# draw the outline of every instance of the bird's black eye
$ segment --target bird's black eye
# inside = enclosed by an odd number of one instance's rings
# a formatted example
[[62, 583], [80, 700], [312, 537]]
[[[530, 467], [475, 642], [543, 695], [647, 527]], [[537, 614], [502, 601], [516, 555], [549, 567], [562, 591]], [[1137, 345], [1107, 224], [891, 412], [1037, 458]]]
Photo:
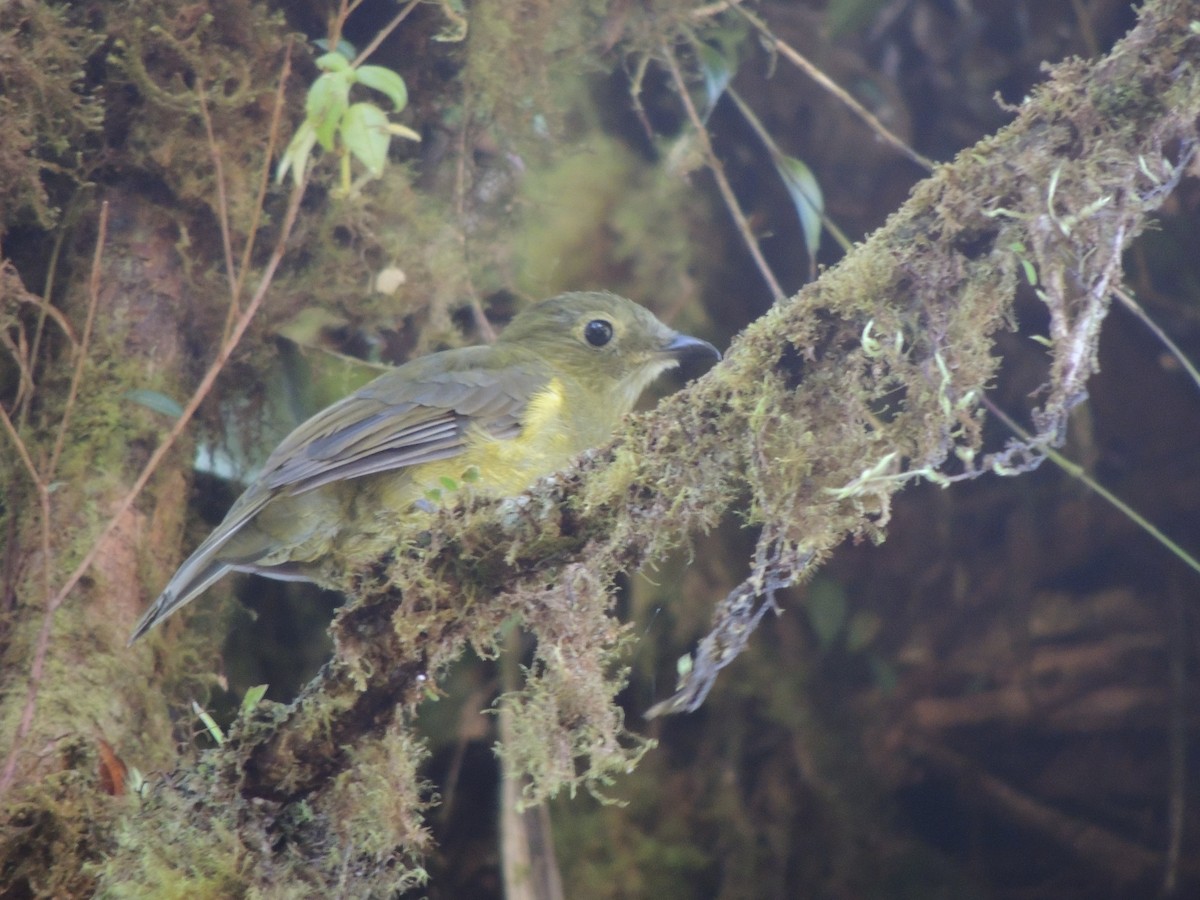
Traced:
[[588, 343], [597, 348], [606, 345], [613, 338], [613, 326], [609, 321], [602, 319], [595, 319], [588, 322], [584, 329], [584, 336]]

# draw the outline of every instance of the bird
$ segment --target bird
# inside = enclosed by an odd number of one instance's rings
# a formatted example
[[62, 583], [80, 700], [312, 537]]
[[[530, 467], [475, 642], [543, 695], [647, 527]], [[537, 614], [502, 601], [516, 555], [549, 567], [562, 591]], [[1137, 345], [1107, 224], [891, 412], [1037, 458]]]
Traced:
[[567, 292], [528, 307], [513, 318], [494, 343], [439, 351], [407, 362], [313, 415], [285, 437], [213, 532], [187, 558], [133, 628], [130, 645], [230, 572], [247, 572], [284, 580], [321, 581], [333, 557], [385, 552], [405, 523], [451, 486], [468, 481], [475, 495], [504, 497], [517, 495], [583, 452], [606, 442], [643, 392], [660, 374], [684, 363], [720, 359], [720, 352], [709, 342], [674, 331], [637, 303], [610, 292]]

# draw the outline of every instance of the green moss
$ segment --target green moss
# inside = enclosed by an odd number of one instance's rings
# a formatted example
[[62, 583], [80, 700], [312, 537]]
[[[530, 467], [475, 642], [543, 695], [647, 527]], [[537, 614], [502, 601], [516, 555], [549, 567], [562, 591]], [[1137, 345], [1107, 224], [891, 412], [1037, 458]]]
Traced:
[[[0, 830], [0, 870], [7, 891], [16, 896], [76, 897], [91, 896], [95, 888], [95, 873], [91, 868], [113, 845], [113, 821], [124, 812], [125, 803], [102, 792], [93, 776], [76, 770], [59, 772], [20, 788], [7, 799], [3, 826]], [[90, 754], [86, 742], [78, 737], [60, 742], [58, 749], [64, 759], [85, 758]]]
[[[1075, 130], [1088, 151], [1061, 158], [1044, 152], [1068, 131], [1053, 82], [1042, 95], [1042, 121], [1021, 123], [935, 175], [874, 238], [798, 298], [778, 305], [747, 331], [722, 368], [571, 471], [547, 482], [521, 504], [468, 504], [433, 516], [425, 536], [400, 535], [391, 560], [345, 560], [354, 603], [338, 618], [336, 660], [296, 706], [238, 724], [229, 743], [159, 784], [116, 831], [114, 853], [97, 872], [112, 897], [332, 893], [341, 866], [369, 871], [370, 886], [417, 884], [425, 837], [418, 820], [428, 799], [415, 771], [422, 751], [395, 721], [468, 645], [491, 655], [504, 622], [520, 620], [538, 639], [525, 685], [500, 701], [514, 719], [507, 764], [531, 777], [529, 800], [584, 787], [607, 793], [650, 745], [628, 733], [617, 703], [629, 633], [612, 616], [612, 580], [714, 524], [735, 498], [751, 499], [746, 518], [762, 535], [747, 584], [761, 593], [767, 577], [794, 579], [847, 535], [883, 536], [890, 495], [906, 482], [936, 473], [955, 451], [979, 451], [978, 398], [995, 373], [991, 332], [1010, 319], [1012, 297], [1025, 265], [1010, 248], [1021, 243], [1052, 315], [1055, 376], [1043, 415], [1052, 424], [1078, 399], [1100, 317], [1079, 284], [1105, 294], [1092, 262], [1139, 227], [1156, 186], [1121, 151], [1132, 130], [1106, 129], [1105, 116], [1141, 109], [1137, 91], [1111, 87]], [[644, 282], [690, 260], [686, 227], [663, 227], [653, 210], [683, 201], [666, 173], [589, 136], [578, 153], [529, 177], [528, 209], [495, 218], [497, 232], [521, 219], [528, 225], [515, 258], [474, 226], [519, 193], [503, 181], [493, 208], [471, 191], [504, 167], [472, 170], [452, 202], [430, 200], [398, 169], [374, 199], [350, 198], [315, 224], [283, 295], [227, 375], [254, 376], [262, 371], [262, 338], [304, 304], [351, 305], [381, 264], [405, 267], [411, 282], [392, 298], [374, 297], [355, 324], [369, 331], [417, 320], [421, 346], [464, 339], [450, 317], [467, 298], [515, 280], [528, 290], [589, 277], [597, 232], [623, 278]], [[261, 138], [284, 35], [258, 5], [228, 2], [213, 17], [144, 2], [111, 14], [125, 41], [109, 59], [114, 88], [127, 87], [144, 103], [121, 164], [165, 187], [180, 210], [202, 209], [169, 238], [204, 259], [219, 258], [214, 182], [192, 82], [213, 77], [210, 106], [231, 194], [235, 235], [244, 236], [265, 151]], [[597, 9], [589, 3], [564, 21], [560, 4], [483, 5], [474, 21], [464, 107], [471, 124], [534, 169], [560, 151], [552, 137], [577, 126], [555, 111], [582, 109], [580, 84], [562, 76], [591, 66]], [[62, 517], [56, 560], [69, 567], [165, 424], [119, 397], [139, 376], [124, 347], [132, 323], [115, 316], [93, 350], [110, 362], [92, 365], [80, 394], [59, 476], [73, 492]], [[161, 766], [171, 726], [110, 692], [127, 657], [93, 658], [117, 626], [64, 606], [38, 704], [77, 735], [114, 720], [126, 734], [151, 733], [129, 755]], [[112, 809], [87, 809], [89, 783], [81, 778], [62, 790], [27, 794], [30, 841], [6, 843], [6, 854], [66, 834], [82, 848], [71, 864], [109, 850]], [[662, 873], [617, 882], [662, 891], [707, 869], [684, 838], [643, 826], [615, 836]], [[38, 384], [46, 401], [26, 432], [49, 451], [70, 362]], [[198, 305], [199, 343], [219, 332], [226, 311], [214, 279], [193, 272], [186, 283], [212, 300]], [[735, 873], [750, 877], [755, 859], [779, 834], [738, 821]], [[643, 266], [638, 252], [656, 226], [668, 236], [661, 266]], [[43, 215], [25, 167], [11, 179], [16, 202]], [[1194, 128], [1194, 104], [1179, 100], [1182, 124], [1157, 134], [1157, 148]], [[795, 731], [807, 723], [792, 705], [774, 700], [767, 717]], [[18, 589], [24, 613], [46, 599], [36, 571]], [[40, 621], [31, 615], [9, 648], [28, 659]], [[742, 810], [731, 784], [710, 788], [725, 814]], [[65, 764], [82, 771], [89, 744], [73, 736]], [[99, 594], [135, 592], [98, 571], [92, 581]], [[610, 195], [613, 180], [633, 183], [645, 202]], [[67, 823], [90, 814], [99, 824], [81, 837]], [[585, 215], [553, 203], [570, 190]], [[187, 651], [161, 665], [199, 668]], [[655, 302], [681, 285], [643, 290]], [[763, 780], [775, 787], [789, 773], [775, 768]], [[178, 676], [167, 676], [172, 691], [189, 693]], [[113, 110], [116, 133], [129, 113]], [[124, 723], [117, 707], [143, 719]]]
[[596, 14], [584, 4], [565, 5], [551, 0], [533, 0], [519, 4], [485, 5], [473, 11], [464, 81], [470, 110], [498, 132], [503, 143], [525, 156], [535, 155], [546, 145], [545, 136], [561, 134], [564, 113], [577, 107], [581, 83], [578, 75], [598, 67], [592, 55], [601, 24]]
[[520, 690], [504, 694], [496, 703], [508, 717], [505, 741], [496, 747], [508, 770], [525, 777], [524, 800], [535, 804], [566, 789], [573, 796], [580, 787], [599, 796], [617, 779], [629, 773], [656, 743], [626, 729], [622, 712], [614, 700], [627, 683], [628, 671], [621, 663], [629, 641], [629, 631], [610, 616], [608, 592], [579, 568], [567, 574], [567, 582], [562, 588], [514, 598], [523, 605], [525, 626], [537, 637], [534, 662], [523, 671], [524, 685]]
[[419, 861], [432, 844], [422, 816], [433, 798], [429, 787], [418, 775], [419, 765], [426, 755], [423, 745], [407, 733], [407, 725], [390, 729], [387, 735], [356, 752], [354, 766], [340, 775], [316, 815], [325, 815], [331, 832], [331, 854], [329, 858], [313, 860], [313, 864], [327, 872], [330, 883], [335, 883], [342, 867], [353, 866], [381, 873], [375, 890], [382, 896], [424, 885], [427, 876]]
[[42, 228], [53, 227], [69, 194], [50, 194], [43, 177], [46, 172], [65, 173], [78, 184], [86, 180], [76, 155], [78, 148], [94, 143], [103, 123], [103, 109], [94, 86], [87, 81], [81, 64], [100, 47], [104, 37], [81, 25], [70, 6], [45, 3], [13, 2], [0, 7], [0, 82], [5, 88], [0, 98], [0, 185], [0, 237], [13, 225], [33, 223]]

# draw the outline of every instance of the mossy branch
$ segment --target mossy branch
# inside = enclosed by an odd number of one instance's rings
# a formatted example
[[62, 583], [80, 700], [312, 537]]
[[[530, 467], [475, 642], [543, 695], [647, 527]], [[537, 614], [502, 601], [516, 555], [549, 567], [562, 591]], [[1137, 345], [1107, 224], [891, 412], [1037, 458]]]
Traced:
[[[752, 497], [751, 521], [763, 528], [755, 571], [731, 597], [758, 597], [792, 579], [850, 535], [880, 536], [889, 496], [911, 479], [937, 477], [949, 460], [980, 460], [967, 471], [976, 475], [1061, 438], [1069, 411], [1085, 397], [1086, 378], [1095, 370], [1096, 341], [1125, 245], [1142, 230], [1180, 172], [1166, 154], [1195, 142], [1200, 86], [1186, 60], [1200, 45], [1187, 17], [1189, 3], [1148, 3], [1137, 28], [1100, 62], [1062, 64], [1021, 110], [1016, 122], [938, 169], [887, 224], [820, 280], [749, 327], [715, 371], [635, 421], [619, 441], [516, 501], [445, 512], [434, 527], [435, 546], [397, 558], [352, 589], [357, 598], [335, 622], [336, 657], [282, 721], [266, 733], [234, 742], [250, 761], [245, 789], [254, 796], [296, 796], [337, 768], [340, 748], [421, 699], [436, 672], [469, 641], [487, 647], [498, 622], [518, 611], [536, 633], [561, 628], [528, 603], [572, 566], [583, 566], [600, 585], [686, 542], [689, 534], [712, 526], [739, 495]], [[981, 400], [997, 368], [992, 337], [1010, 325], [1023, 257], [1018, 248], [1029, 248], [1052, 321], [1051, 372], [1031, 443], [981, 458]], [[710, 678], [728, 654], [715, 646], [694, 678]]]

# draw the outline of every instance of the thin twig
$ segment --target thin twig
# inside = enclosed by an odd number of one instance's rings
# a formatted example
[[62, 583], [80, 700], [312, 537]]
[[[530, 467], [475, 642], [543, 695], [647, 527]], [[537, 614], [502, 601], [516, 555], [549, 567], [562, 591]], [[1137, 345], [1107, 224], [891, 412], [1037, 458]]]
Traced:
[[[16, 393], [11, 408], [15, 414], [15, 424], [19, 431], [27, 423], [31, 400], [36, 388], [36, 356], [45, 322], [49, 320], [55, 323], [68, 343], [71, 353], [78, 347], [78, 340], [65, 316], [44, 298], [26, 291], [16, 298], [17, 302], [37, 307], [38, 314], [33, 343], [29, 342], [24, 329], [16, 329], [16, 341], [6, 332], [0, 329], [0, 343], [9, 353], [18, 370], [17, 378], [18, 382]], [[0, 268], [16, 272], [9, 262], [0, 262]]]
[[[0, 405], [0, 419], [14, 444], [18, 454], [30, 477], [38, 496], [41, 519], [42, 581], [43, 596], [49, 597], [51, 588], [50, 537], [50, 491], [48, 481], [41, 476], [15, 426], [5, 410]], [[15, 521], [10, 517], [10, 525]], [[4, 791], [0, 785], [0, 795]]]
[[487, 343], [494, 343], [497, 337], [496, 331], [488, 319], [480, 301], [470, 274], [470, 247], [465, 225], [466, 211], [466, 151], [467, 135], [470, 118], [468, 105], [465, 100], [462, 112], [462, 124], [459, 130], [457, 152], [455, 190], [456, 216], [459, 224], [458, 237], [461, 245], [468, 285], [469, 303], [477, 330]]
[[[733, 88], [729, 87], [726, 92], [738, 107], [739, 111], [767, 149], [778, 170], [780, 167], [780, 162], [785, 156], [751, 108]], [[811, 207], [817, 211], [823, 226], [827, 230], [844, 252], [848, 252], [852, 247], [852, 242], [840, 228], [828, 215], [824, 209], [823, 204], [815, 201], [806, 194], [803, 199]]]
[[1156, 323], [1149, 316], [1146, 312], [1126, 290], [1119, 286], [1112, 289], [1113, 295], [1151, 331], [1176, 359], [1192, 379], [1196, 386], [1200, 389], [1200, 373], [1187, 357]]
[[198, 79], [196, 85], [200, 112], [205, 128], [214, 169], [217, 193], [218, 213], [218, 220], [222, 241], [222, 246], [231, 301], [228, 310], [221, 341], [227, 340], [238, 310], [239, 280], [234, 264], [228, 205], [222, 159], [213, 128], [202, 80]]
[[641, 100], [642, 85], [651, 59], [648, 53], [637, 56], [635, 68], [631, 73], [627, 69], [628, 89], [633, 111], [642, 127], [643, 132], [647, 140], [651, 143], [655, 142], [657, 133], [648, 116]]
[[338, 11], [333, 17], [328, 30], [329, 36], [329, 51], [336, 51], [341, 39], [342, 30], [351, 11], [347, 0], [340, 0]]
[[411, 0], [385, 27], [378, 32], [370, 43], [357, 56], [353, 62], [351, 67], [359, 67], [403, 21], [421, 0]]
[[[1200, 562], [1127, 504], [1095, 480], [1079, 465], [1048, 446], [1042, 445], [1036, 449], [1070, 476], [1078, 480], [1128, 518], [1193, 570], [1200, 572]], [[983, 403], [987, 408], [1023, 441], [1029, 442], [1033, 439], [1024, 429], [988, 398], [984, 396]]]
[[0, 420], [14, 445], [17, 453], [35, 486], [42, 486], [42, 480], [25, 444], [21, 438], [18, 431], [4, 407], [0, 404]]
[[[481, 337], [488, 343], [495, 343], [497, 336], [497, 332], [490, 322], [468, 273], [468, 301], [474, 321]], [[468, 243], [465, 234], [461, 234], [461, 239], [463, 247], [464, 260], [469, 263]]]
[[740, 4], [744, 0], [718, 0], [718, 2], [710, 3], [692, 10], [688, 13], [690, 17], [697, 20], [710, 18]]
[[205, 398], [259, 309], [286, 249], [286, 243], [296, 219], [307, 182], [306, 174], [294, 186], [277, 244], [259, 282], [258, 288], [199, 385], [171, 430], [149, 459], [132, 487], [116, 506], [113, 514], [92, 545], [88, 552], [60, 589], [47, 604], [42, 626], [36, 642], [24, 709], [0, 782], [0, 797], [6, 792], [14, 779], [19, 749], [32, 724], [36, 703], [37, 690], [52, 630], [54, 615], [94, 562], [109, 537], [120, 523]]
[[674, 54], [664, 41], [662, 51], [682, 102], [695, 130], [708, 166], [716, 181], [718, 188], [735, 224], [759, 270], [770, 289], [776, 301], [783, 299], [785, 295], [762, 253], [714, 151], [702, 119], [695, 107]]
[[265, 163], [261, 172], [258, 191], [247, 230], [247, 236], [235, 284], [236, 297], [240, 298], [246, 274], [249, 270], [259, 226], [265, 207], [266, 197], [271, 181], [272, 162], [280, 138], [283, 112], [285, 107], [287, 81], [290, 75], [293, 38], [289, 36], [284, 52], [284, 59], [281, 67], [268, 135], [268, 140], [264, 157]]
[[20, 746], [33, 723], [37, 696], [44, 669], [54, 611], [60, 603], [51, 598], [51, 517], [50, 486], [64, 442], [70, 416], [87, 356], [87, 349], [98, 303], [102, 257], [107, 232], [108, 202], [103, 202], [100, 210], [96, 244], [89, 281], [89, 301], [83, 337], [72, 349], [76, 356], [76, 363], [51, 459], [44, 472], [39, 472], [8, 416], [1, 408], [4, 423], [30, 475], [39, 499], [41, 542], [42, 595], [46, 598], [46, 606], [35, 652], [31, 665], [25, 705], [0, 781], [0, 795], [6, 793], [15, 775]]
[[[42, 294], [43, 301], [40, 307], [29, 356], [29, 391], [23, 396], [18, 414], [18, 420], [23, 426], [32, 407], [32, 400], [36, 382], [36, 368], [46, 320], [52, 307], [51, 300], [54, 283], [62, 248], [69, 228], [63, 227], [58, 230], [47, 266], [47, 273]], [[71, 203], [73, 207], [77, 194], [73, 194]], [[73, 335], [68, 331], [68, 335], [74, 344]]]
[[747, 19], [771, 45], [775, 51], [781, 54], [844, 104], [881, 138], [915, 163], [931, 172], [934, 166], [932, 161], [917, 152], [885, 126], [882, 122], [846, 91], [829, 78], [825, 73], [788, 44], [777, 37], [763, 21], [739, 5], [731, 4], [731, 8]]
[[1190, 631], [1184, 594], [1180, 577], [1171, 577], [1167, 593], [1172, 618], [1169, 637], [1169, 654], [1170, 692], [1168, 738], [1168, 776], [1167, 829], [1168, 833], [1161, 897], [1173, 897], [1177, 895], [1181, 854], [1187, 811], [1188, 729], [1191, 707], [1188, 686], [1187, 642], [1185, 638]]
[[55, 597], [56, 604], [60, 604], [93, 562], [101, 544], [116, 527], [120, 518], [132, 505], [174, 443], [183, 432], [193, 415], [204, 400], [249, 326], [267, 293], [275, 272], [285, 253], [287, 241], [299, 210], [307, 179], [302, 177], [293, 189], [276, 246], [264, 270], [254, 295], [237, 321], [229, 338], [223, 345], [171, 430], [148, 461], [131, 489], [116, 507], [116, 511], [92, 548]]

